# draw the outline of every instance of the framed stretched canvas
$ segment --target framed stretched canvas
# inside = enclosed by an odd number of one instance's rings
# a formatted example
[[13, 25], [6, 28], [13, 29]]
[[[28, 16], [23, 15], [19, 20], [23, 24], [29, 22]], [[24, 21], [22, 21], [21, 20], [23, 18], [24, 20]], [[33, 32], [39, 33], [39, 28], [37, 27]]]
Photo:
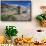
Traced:
[[1, 21], [31, 21], [31, 1], [1, 1]]

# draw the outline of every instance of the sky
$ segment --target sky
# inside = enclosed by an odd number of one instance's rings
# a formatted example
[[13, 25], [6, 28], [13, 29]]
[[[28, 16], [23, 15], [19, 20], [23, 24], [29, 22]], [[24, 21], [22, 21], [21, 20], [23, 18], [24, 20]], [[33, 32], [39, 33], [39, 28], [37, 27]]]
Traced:
[[30, 0], [0, 0], [3, 1], [32, 1]]
[[31, 6], [31, 1], [2, 1], [1, 4], [13, 4], [18, 5], [27, 6]]

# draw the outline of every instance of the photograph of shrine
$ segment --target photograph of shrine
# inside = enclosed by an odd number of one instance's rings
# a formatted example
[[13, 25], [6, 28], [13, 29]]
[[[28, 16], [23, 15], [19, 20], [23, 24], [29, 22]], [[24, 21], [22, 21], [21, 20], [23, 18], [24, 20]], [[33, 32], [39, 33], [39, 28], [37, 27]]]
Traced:
[[31, 12], [30, 14], [31, 10], [31, 1], [1, 1], [1, 21], [30, 21], [31, 19]]

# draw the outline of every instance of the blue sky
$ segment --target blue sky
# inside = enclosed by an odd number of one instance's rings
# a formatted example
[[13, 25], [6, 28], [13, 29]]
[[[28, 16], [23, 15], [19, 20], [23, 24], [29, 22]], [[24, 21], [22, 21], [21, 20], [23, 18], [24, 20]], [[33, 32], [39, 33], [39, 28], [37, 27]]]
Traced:
[[27, 6], [31, 5], [31, 2], [29, 1], [2, 1], [1, 4], [13, 4], [18, 5]]
[[1, 6], [1, 2], [0, 0], [0, 4]]

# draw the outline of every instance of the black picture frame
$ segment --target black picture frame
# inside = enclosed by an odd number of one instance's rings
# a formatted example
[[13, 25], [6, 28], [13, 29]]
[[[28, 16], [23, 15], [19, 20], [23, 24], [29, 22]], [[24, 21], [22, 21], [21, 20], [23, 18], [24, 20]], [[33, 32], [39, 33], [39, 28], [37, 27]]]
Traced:
[[[31, 1], [1, 1], [1, 21], [31, 21], [31, 9], [32, 5]], [[17, 5], [17, 3], [18, 3], [18, 4]]]

